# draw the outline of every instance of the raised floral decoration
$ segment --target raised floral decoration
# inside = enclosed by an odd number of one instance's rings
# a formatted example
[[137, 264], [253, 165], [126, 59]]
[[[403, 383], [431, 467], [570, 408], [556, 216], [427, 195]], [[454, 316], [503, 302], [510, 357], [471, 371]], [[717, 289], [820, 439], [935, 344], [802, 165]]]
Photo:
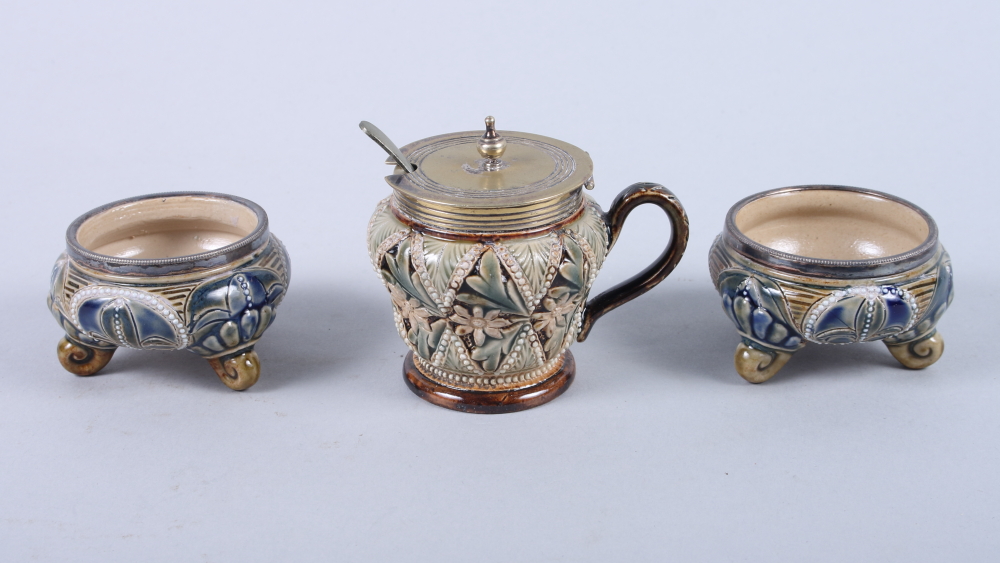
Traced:
[[369, 247], [375, 267], [390, 293], [400, 334], [419, 357], [450, 372], [474, 375], [514, 373], [535, 369], [558, 357], [577, 335], [583, 302], [592, 282], [606, 255], [609, 235], [598, 210], [589, 206], [580, 218], [559, 230], [528, 238], [477, 241], [440, 239], [414, 231], [396, 219], [383, 201], [369, 225]]
[[454, 324], [454, 332], [460, 336], [472, 334], [476, 346], [483, 346], [487, 335], [500, 340], [503, 336], [499, 329], [508, 327], [512, 324], [508, 319], [498, 318], [501, 312], [499, 309], [490, 310], [484, 314], [482, 306], [474, 306], [471, 314], [466, 308], [460, 305], [454, 305], [454, 314], [449, 318]]
[[209, 358], [251, 347], [274, 319], [276, 307], [285, 294], [289, 278], [287, 254], [279, 241], [271, 234], [271, 240], [257, 258], [222, 277], [200, 283], [122, 285], [105, 283], [77, 268], [64, 256], [57, 260], [48, 301], [51, 310], [70, 338], [88, 346], [99, 348], [127, 347], [145, 349], [188, 349]]
[[710, 268], [720, 294], [723, 308], [745, 340], [759, 348], [793, 353], [807, 342], [838, 344], [883, 340], [890, 344], [918, 340], [934, 332], [936, 325], [953, 298], [953, 289], [950, 257], [945, 252], [922, 273], [902, 281], [894, 278], [858, 280], [858, 284], [822, 286], [817, 284], [786, 280], [779, 281], [759, 272], [753, 272], [722, 248], [721, 239], [717, 239], [710, 254]]
[[227, 279], [205, 284], [193, 293], [190, 309], [194, 311], [192, 332], [193, 342], [191, 346], [192, 350], [206, 356], [240, 349], [257, 340], [274, 319], [276, 305], [284, 295], [285, 285], [279, 281], [274, 273], [268, 270], [247, 269], [239, 271]]

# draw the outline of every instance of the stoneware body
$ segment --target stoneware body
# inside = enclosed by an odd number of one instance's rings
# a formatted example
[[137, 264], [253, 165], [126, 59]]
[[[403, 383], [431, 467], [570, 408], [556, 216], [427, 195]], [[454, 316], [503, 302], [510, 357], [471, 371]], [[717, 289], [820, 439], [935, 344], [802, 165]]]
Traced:
[[155, 194], [114, 202], [92, 211], [77, 219], [67, 230], [67, 251], [58, 258], [52, 276], [48, 306], [66, 334], [58, 348], [59, 359], [67, 370], [78, 375], [92, 375], [104, 367], [118, 347], [165, 350], [189, 350], [207, 359], [225, 385], [240, 391], [254, 384], [259, 376], [259, 362], [253, 347], [276, 317], [276, 309], [287, 291], [290, 271], [288, 255], [280, 241], [269, 232], [266, 212], [253, 202], [230, 195], [192, 192]]
[[[389, 152], [395, 173], [385, 178], [395, 193], [379, 203], [368, 227], [367, 240], [371, 261], [391, 299], [397, 331], [411, 351], [404, 363], [404, 379], [416, 394], [437, 405], [466, 412], [499, 413], [521, 410], [545, 403], [565, 391], [575, 377], [575, 364], [568, 346], [585, 339], [597, 317], [649, 290], [669, 274], [683, 255], [688, 236], [687, 216], [673, 193], [658, 184], [638, 183], [621, 192], [606, 215], [582, 190], [594, 187], [590, 155], [568, 143], [532, 134], [495, 130], [490, 116], [485, 134], [473, 131], [428, 138], [398, 149], [373, 125], [362, 121], [361, 128]], [[630, 211], [645, 202], [660, 207], [671, 218], [671, 229], [663, 232], [664, 251], [655, 263], [633, 278], [588, 301], [588, 294]]]
[[939, 359], [945, 345], [935, 327], [954, 296], [950, 257], [938, 241], [937, 228], [931, 216], [911, 203], [881, 192], [841, 186], [799, 186], [760, 193], [740, 201], [729, 211], [724, 231], [716, 240], [710, 252], [710, 272], [726, 312], [742, 337], [734, 358], [738, 373], [755, 384], [771, 378], [805, 343], [836, 344], [882, 341], [904, 366], [915, 369], [927, 367]]
[[[442, 405], [471, 412], [507, 412], [530, 407], [555, 397], [569, 385], [574, 374], [569, 346], [576, 340], [583, 340], [597, 316], [610, 308], [612, 297], [616, 306], [651, 288], [656, 281], [612, 290], [588, 319], [586, 303], [589, 291], [611, 247], [612, 230], [601, 208], [589, 196], [578, 214], [569, 221], [532, 234], [497, 236], [445, 236], [401, 220], [393, 211], [390, 197], [382, 201], [370, 221], [367, 240], [373, 265], [390, 293], [398, 333], [413, 353], [412, 362], [420, 374], [446, 390], [472, 392], [457, 404]], [[678, 216], [679, 244], [687, 243], [686, 217]], [[663, 187], [655, 186], [664, 197], [676, 200]], [[657, 270], [665, 276], [680, 257], [678, 253], [667, 271]], [[525, 404], [528, 396], [543, 400]]]

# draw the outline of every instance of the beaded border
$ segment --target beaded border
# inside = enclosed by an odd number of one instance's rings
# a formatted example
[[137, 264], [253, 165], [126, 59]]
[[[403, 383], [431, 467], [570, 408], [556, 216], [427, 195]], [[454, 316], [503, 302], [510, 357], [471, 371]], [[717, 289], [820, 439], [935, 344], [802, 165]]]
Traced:
[[113, 343], [118, 346], [133, 348], [125, 339], [121, 327], [118, 311], [126, 304], [126, 300], [136, 300], [144, 304], [173, 326], [176, 332], [178, 341], [176, 349], [183, 349], [189, 346], [190, 340], [188, 332], [181, 313], [173, 309], [169, 302], [164, 298], [145, 291], [99, 284], [84, 286], [74, 294], [70, 303], [69, 317], [74, 326], [80, 333], [85, 334], [98, 341], [103, 341], [100, 335], [86, 332], [80, 323], [78, 315], [79, 307], [85, 301], [92, 298], [114, 298], [115, 316], [115, 330], [118, 342]]
[[[487, 391], [510, 390], [529, 387], [539, 383], [550, 377], [562, 367], [564, 354], [559, 356], [532, 370], [504, 376], [477, 373], [472, 375], [455, 373], [429, 364], [416, 354], [413, 354], [414, 364], [423, 375], [442, 385], [461, 390], [482, 390]], [[455, 387], [462, 384], [464, 387]]]
[[803, 337], [811, 342], [823, 344], [827, 343], [814, 339], [813, 326], [823, 312], [834, 306], [844, 298], [855, 296], [866, 298], [867, 306], [865, 324], [857, 342], [865, 342], [869, 333], [874, 310], [874, 303], [883, 295], [898, 295], [910, 306], [911, 312], [910, 318], [906, 326], [897, 333], [902, 333], [911, 329], [918, 322], [920, 311], [915, 298], [909, 291], [891, 284], [878, 286], [874, 285], [857, 286], [835, 291], [824, 298], [816, 302], [807, 313], [804, 319]]

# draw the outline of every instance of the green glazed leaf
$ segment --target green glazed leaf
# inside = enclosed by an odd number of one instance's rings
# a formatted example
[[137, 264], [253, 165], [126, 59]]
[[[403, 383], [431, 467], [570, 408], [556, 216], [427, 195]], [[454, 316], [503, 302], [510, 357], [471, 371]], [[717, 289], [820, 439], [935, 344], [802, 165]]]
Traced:
[[528, 309], [512, 281], [505, 282], [501, 265], [494, 251], [490, 250], [483, 254], [480, 260], [477, 274], [467, 277], [465, 282], [475, 293], [463, 293], [459, 295], [460, 299], [470, 303], [496, 307], [506, 312], [521, 315], [529, 315]]
[[427, 309], [437, 316], [442, 316], [436, 304], [427, 291], [413, 267], [410, 258], [411, 242], [408, 237], [399, 243], [395, 254], [385, 253], [383, 260], [383, 275], [389, 283], [394, 283], [410, 296], [417, 299]]
[[577, 288], [582, 288], [585, 284], [583, 264], [585, 260], [584, 253], [581, 247], [570, 236], [564, 236], [563, 239], [565, 251], [565, 257], [559, 269], [559, 273], [569, 283]]
[[435, 289], [442, 295], [446, 293], [452, 276], [464, 256], [472, 248], [473, 243], [446, 240], [424, 235], [424, 259], [430, 282]]
[[470, 355], [473, 359], [481, 362], [482, 368], [486, 371], [492, 372], [499, 368], [500, 365], [513, 348], [521, 325], [515, 325], [501, 330], [503, 337], [499, 339], [491, 338], [487, 338], [483, 345], [475, 348]]
[[438, 346], [442, 335], [447, 325], [446, 319], [440, 319], [430, 324], [431, 328], [430, 333], [418, 327], [412, 327], [407, 337], [416, 347], [420, 356], [427, 359], [431, 358]]
[[608, 230], [601, 213], [595, 208], [596, 204], [588, 197], [588, 204], [579, 219], [567, 225], [566, 229], [574, 232], [586, 240], [595, 254], [597, 262], [594, 267], [600, 269], [607, 254], [608, 240]]
[[380, 203], [381, 212], [376, 211], [376, 214], [373, 216], [367, 242], [370, 257], [373, 261], [378, 248], [388, 237], [397, 232], [402, 231], [409, 231], [409, 227], [399, 221], [387, 206], [383, 208]]
[[544, 286], [549, 260], [549, 254], [553, 239], [551, 235], [523, 240], [507, 242], [506, 246], [517, 262], [521, 270], [528, 281], [534, 294], [541, 292]]

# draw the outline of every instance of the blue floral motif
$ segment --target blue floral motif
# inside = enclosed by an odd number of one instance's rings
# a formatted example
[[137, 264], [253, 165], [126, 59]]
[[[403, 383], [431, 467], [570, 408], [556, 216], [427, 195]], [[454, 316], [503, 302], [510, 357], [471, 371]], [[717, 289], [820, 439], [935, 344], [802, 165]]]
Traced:
[[191, 349], [202, 355], [209, 356], [246, 347], [256, 341], [274, 319], [276, 306], [284, 295], [285, 287], [274, 272], [264, 269], [248, 269], [238, 271], [229, 277], [199, 286], [192, 295], [189, 306], [192, 338]]
[[720, 272], [718, 284], [724, 310], [737, 327], [743, 337], [764, 347], [784, 351], [793, 352], [802, 346], [802, 337], [795, 328], [784, 305], [785, 301], [781, 291], [777, 284], [768, 278], [742, 270], [731, 269]]
[[911, 329], [885, 339], [888, 344], [898, 344], [921, 339], [934, 332], [938, 322], [951, 303], [954, 297], [954, 289], [952, 269], [950, 257], [945, 253], [937, 269], [937, 280], [932, 298], [925, 314]]
[[883, 339], [909, 329], [918, 310], [916, 299], [907, 291], [892, 284], [854, 286], [836, 290], [815, 303], [808, 311], [804, 331], [806, 338], [820, 343], [843, 344]]
[[123, 347], [142, 349], [187, 349], [209, 358], [245, 349], [252, 346], [274, 319], [276, 307], [287, 289], [289, 260], [281, 243], [272, 234], [272, 240], [256, 258], [223, 276], [195, 285], [181, 283], [177, 285], [150, 283], [140, 277], [129, 284], [107, 281], [76, 268], [64, 255], [57, 261], [48, 298], [49, 308], [70, 339], [88, 347], [104, 349]]

